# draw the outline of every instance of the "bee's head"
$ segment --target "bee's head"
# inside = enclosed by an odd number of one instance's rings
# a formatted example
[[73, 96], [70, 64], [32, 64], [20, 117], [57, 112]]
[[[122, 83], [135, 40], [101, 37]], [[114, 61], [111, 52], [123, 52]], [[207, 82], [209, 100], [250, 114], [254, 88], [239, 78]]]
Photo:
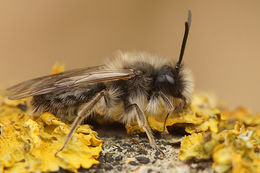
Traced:
[[155, 87], [162, 91], [163, 92], [168, 95], [171, 95], [175, 97], [182, 98], [182, 92], [184, 85], [183, 77], [182, 76], [179, 69], [183, 67], [178, 67], [178, 68], [167, 65], [164, 65], [159, 71], [156, 78], [155, 83]]
[[179, 59], [175, 66], [165, 65], [161, 67], [158, 72], [155, 82], [155, 87], [157, 88], [166, 94], [168, 94], [179, 98], [190, 99], [192, 91], [193, 91], [193, 85], [192, 76], [190, 72], [182, 65], [182, 61], [186, 44], [187, 38], [188, 38], [189, 30], [191, 23], [191, 14], [190, 10], [188, 16], [188, 20], [189, 21], [185, 22], [185, 31], [181, 48]]

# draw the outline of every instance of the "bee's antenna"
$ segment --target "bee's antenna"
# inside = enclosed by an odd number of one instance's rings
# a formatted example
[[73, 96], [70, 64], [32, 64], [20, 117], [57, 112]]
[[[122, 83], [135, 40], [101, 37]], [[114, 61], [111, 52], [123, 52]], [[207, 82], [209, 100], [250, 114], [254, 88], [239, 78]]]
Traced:
[[188, 21], [185, 22], [185, 31], [182, 43], [182, 45], [180, 53], [179, 59], [176, 65], [177, 70], [178, 69], [180, 68], [183, 57], [186, 44], [188, 36], [191, 23], [191, 14], [192, 16], [190, 9], [188, 12]]

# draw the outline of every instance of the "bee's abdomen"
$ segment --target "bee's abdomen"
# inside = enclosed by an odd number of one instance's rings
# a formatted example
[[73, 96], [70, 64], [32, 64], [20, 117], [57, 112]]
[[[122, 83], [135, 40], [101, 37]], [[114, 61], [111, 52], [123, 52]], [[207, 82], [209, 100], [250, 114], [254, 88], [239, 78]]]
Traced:
[[102, 90], [105, 86], [101, 84], [94, 84], [96, 85], [92, 85], [84, 87], [70, 89], [64, 90], [61, 92], [52, 93], [34, 96], [31, 101], [31, 104], [33, 108], [33, 112], [39, 113], [48, 112], [49, 112], [63, 119], [66, 119], [66, 116], [76, 116], [79, 108], [81, 105], [89, 101], [94, 95]]

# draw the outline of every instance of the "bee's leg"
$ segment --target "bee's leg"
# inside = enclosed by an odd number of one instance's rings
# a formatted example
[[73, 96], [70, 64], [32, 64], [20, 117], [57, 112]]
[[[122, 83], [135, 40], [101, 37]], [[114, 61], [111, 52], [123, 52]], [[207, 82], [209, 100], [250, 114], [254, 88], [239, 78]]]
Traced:
[[183, 98], [177, 98], [175, 99], [173, 105], [174, 103], [174, 107], [169, 100], [166, 95], [162, 94], [164, 95], [161, 95], [161, 96], [163, 99], [168, 108], [167, 107], [168, 111], [168, 112], [165, 118], [163, 128], [163, 132], [161, 133], [165, 134], [166, 124], [168, 118], [173, 111], [178, 112], [182, 111], [183, 109], [187, 107], [187, 104], [185, 99]]
[[135, 108], [137, 115], [136, 113], [136, 117], [139, 127], [143, 129], [145, 132], [149, 140], [150, 145], [164, 155], [163, 151], [156, 145], [156, 142], [149, 124], [146, 118], [146, 117], [143, 112], [139, 107], [137, 104], [132, 104], [127, 107], [127, 111], [129, 111], [134, 108]]
[[73, 134], [77, 128], [79, 124], [81, 124], [82, 121], [90, 115], [90, 113], [98, 101], [107, 94], [107, 92], [106, 90], [102, 90], [102, 91], [98, 93], [88, 102], [84, 105], [83, 106], [80, 111], [79, 111], [77, 116], [73, 123], [68, 134], [67, 133], [66, 139], [63, 145], [55, 154], [55, 156], [64, 149], [70, 140]]
[[165, 134], [166, 124], [168, 118], [174, 109], [174, 107], [169, 99], [163, 92], [159, 92], [159, 94], [163, 100], [167, 108], [168, 112], [164, 120], [163, 128], [163, 132], [161, 133]]
[[166, 127], [166, 123], [169, 116], [171, 112], [168, 112], [164, 120], [163, 129], [162, 134], [164, 134], [165, 136], [166, 132], [165, 131]]

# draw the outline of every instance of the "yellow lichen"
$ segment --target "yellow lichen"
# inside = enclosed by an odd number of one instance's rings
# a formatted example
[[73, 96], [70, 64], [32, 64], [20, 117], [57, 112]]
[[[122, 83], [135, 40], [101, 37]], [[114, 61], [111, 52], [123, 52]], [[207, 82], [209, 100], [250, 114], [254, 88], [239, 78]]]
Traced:
[[182, 146], [179, 152], [179, 159], [182, 160], [187, 160], [192, 158], [201, 159], [208, 159], [209, 157], [209, 153], [205, 151], [202, 145], [201, 144], [203, 141], [203, 134], [201, 133], [197, 133], [199, 134], [194, 133], [194, 134], [187, 136], [186, 135], [184, 139], [182, 142]]
[[[28, 99], [26, 99], [11, 101], [4, 97], [0, 97], [0, 124], [1, 128], [0, 143], [0, 172], [48, 172], [57, 171], [61, 168], [75, 172], [81, 167], [84, 168], [89, 168], [94, 164], [98, 163], [97, 159], [102, 149], [102, 141], [97, 138], [97, 133], [91, 130], [88, 125], [81, 125], [73, 135], [73, 136], [69, 143], [62, 152], [59, 152], [55, 157], [55, 153], [60, 149], [64, 142], [67, 134], [70, 129], [70, 125], [63, 123], [53, 115], [49, 113], [45, 113], [37, 117], [31, 116], [29, 111], [20, 109], [22, 106], [26, 108]], [[63, 71], [64, 67], [57, 65], [55, 65], [52, 72], [55, 73]]]
[[[1, 128], [0, 143], [0, 172], [46, 172], [57, 171], [61, 168], [76, 172], [80, 167], [89, 168], [94, 164], [99, 163], [96, 159], [102, 149], [102, 141], [97, 138], [97, 133], [91, 130], [88, 125], [81, 125], [73, 136], [69, 143], [62, 152], [55, 156], [55, 154], [63, 144], [71, 125], [63, 123], [53, 115], [49, 113], [44, 113], [36, 118], [29, 115], [29, 111], [22, 110], [27, 104], [27, 99], [11, 101], [4, 97], [0, 96], [0, 124]], [[199, 160], [208, 159], [213, 159], [213, 167], [217, 173], [230, 172], [236, 173], [243, 172], [260, 172], [260, 114], [252, 114], [248, 109], [241, 107], [234, 111], [224, 109], [214, 96], [205, 94], [194, 94], [192, 103], [184, 112], [172, 113], [166, 123], [166, 127], [175, 126], [182, 126], [189, 135], [185, 136], [181, 144], [179, 155], [179, 159], [185, 161], [191, 159]], [[163, 124], [166, 114], [164, 110], [159, 108], [162, 113], [161, 116], [148, 116], [148, 120], [152, 129], [161, 132], [164, 130]], [[129, 133], [144, 131], [138, 127], [135, 121], [125, 127]], [[57, 64], [53, 67], [52, 74], [64, 71], [64, 66]]]
[[94, 164], [99, 163], [96, 159], [102, 149], [102, 141], [96, 138], [96, 132], [92, 131], [88, 125], [84, 125], [80, 126], [65, 149], [56, 156], [55, 153], [63, 145], [67, 133], [68, 133], [70, 126], [60, 121], [53, 115], [49, 113], [43, 113], [40, 117], [36, 118], [31, 117], [28, 112], [24, 112], [18, 108], [15, 102], [18, 103], [21, 101], [14, 101], [10, 104], [2, 100], [2, 104], [0, 106], [0, 123], [1, 127], [0, 146], [0, 163], [1, 169], [7, 172], [30, 172], [34, 172], [38, 171], [43, 172], [58, 171], [60, 167], [74, 172], [81, 167], [85, 168], [89, 168]]
[[58, 171], [60, 167], [74, 172], [81, 167], [85, 168], [89, 168], [94, 164], [99, 163], [96, 159], [102, 149], [102, 141], [96, 138], [96, 132], [92, 131], [88, 125], [82, 125], [73, 136], [67, 147], [55, 157], [55, 152], [63, 145], [67, 133], [68, 133], [70, 126], [60, 121], [53, 115], [49, 113], [44, 113], [38, 118], [34, 118], [29, 115], [28, 112], [24, 112], [15, 106], [15, 102], [18, 103], [21, 101], [14, 101], [10, 104], [3, 101], [0, 107], [0, 123], [1, 127], [0, 146], [0, 163], [1, 169], [7, 172], [30, 172], [34, 172], [38, 171], [43, 172]]
[[[212, 157], [213, 161], [213, 167], [217, 173], [222, 173], [230, 171], [234, 173], [245, 172], [260, 172], [260, 125], [259, 120], [260, 116], [251, 114], [247, 109], [239, 108], [233, 112], [226, 110], [221, 113], [221, 118], [215, 119], [216, 123], [214, 123], [219, 130], [219, 131], [208, 130], [208, 132], [204, 132], [196, 133], [198, 131], [191, 131], [192, 135], [186, 136], [181, 145], [179, 156], [180, 160], [188, 160], [192, 158], [199, 159], [208, 159]], [[196, 138], [196, 136], [200, 136], [200, 138]], [[210, 123], [210, 120], [207, 121]], [[202, 123], [205, 124], [206, 122]]]
[[[210, 100], [210, 98], [200, 96], [202, 95], [195, 94], [193, 97], [193, 101], [188, 109], [182, 112], [176, 113], [172, 113], [169, 117], [166, 123], [166, 126], [170, 126], [177, 125], [185, 127], [186, 132], [190, 133], [207, 131], [218, 132], [218, 126], [219, 120], [221, 117], [221, 113], [219, 109], [215, 108], [213, 108], [211, 104], [208, 103], [213, 101]], [[148, 116], [148, 121], [152, 129], [161, 132], [163, 131], [163, 124], [166, 114], [162, 114], [162, 115], [158, 117], [152, 116]], [[134, 122], [129, 125], [126, 126], [127, 132], [130, 133], [134, 132], [139, 131], [139, 128], [136, 122]], [[167, 129], [165, 129], [167, 134], [168, 133]]]
[[[192, 103], [188, 109], [180, 113], [173, 113], [169, 118], [165, 126], [171, 126], [176, 125], [184, 127], [186, 132], [191, 134], [184, 137], [179, 153], [179, 159], [185, 161], [191, 159], [200, 160], [213, 158], [213, 167], [217, 173], [230, 172], [236, 173], [243, 172], [260, 172], [260, 114], [252, 114], [248, 109], [241, 107], [234, 111], [233, 112], [227, 109], [225, 109], [217, 102], [215, 98], [210, 95], [202, 94], [194, 94]], [[163, 128], [163, 122], [165, 115], [161, 115], [161, 117], [148, 116], [149, 123], [152, 129], [157, 131], [162, 132]], [[139, 128], [136, 122], [135, 122], [130, 125], [126, 126], [128, 133], [133, 132], [138, 132]]]
[[63, 72], [65, 69], [65, 65], [63, 64], [61, 64], [57, 62], [56, 64], [55, 62], [55, 64], [52, 68], [51, 74], [55, 74]]

